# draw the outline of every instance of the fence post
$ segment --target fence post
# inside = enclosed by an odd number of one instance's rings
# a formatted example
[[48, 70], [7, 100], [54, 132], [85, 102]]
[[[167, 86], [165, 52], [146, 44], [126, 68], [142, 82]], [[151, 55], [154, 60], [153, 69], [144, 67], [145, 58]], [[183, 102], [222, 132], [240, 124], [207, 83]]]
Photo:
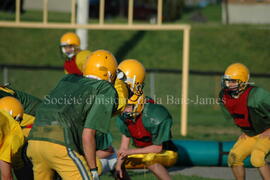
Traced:
[[155, 96], [155, 77], [154, 72], [151, 72], [150, 75], [150, 94], [152, 98]]
[[[77, 24], [86, 25], [88, 24], [89, 6], [89, 1], [87, 0], [78, 0], [77, 3], [78, 3], [77, 10]], [[81, 44], [80, 48], [84, 50], [87, 49], [88, 45], [88, 29], [84, 28], [78, 28], [80, 29], [76, 29], [76, 34], [80, 37], [81, 43]]]
[[180, 132], [182, 136], [186, 136], [187, 134], [187, 127], [188, 109], [188, 91], [189, 73], [189, 49], [190, 33], [190, 29], [189, 27], [184, 30], [183, 39], [183, 54], [182, 71], [182, 94], [181, 113], [181, 132]]
[[5, 84], [3, 85], [8, 84], [8, 68], [5, 66], [4, 65], [3, 72], [3, 82]]

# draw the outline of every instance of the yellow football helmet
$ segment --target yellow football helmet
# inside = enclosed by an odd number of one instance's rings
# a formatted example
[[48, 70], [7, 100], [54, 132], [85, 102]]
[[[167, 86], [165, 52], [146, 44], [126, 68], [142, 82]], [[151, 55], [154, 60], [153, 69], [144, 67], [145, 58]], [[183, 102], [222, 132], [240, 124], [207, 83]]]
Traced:
[[86, 77], [95, 78], [108, 81], [112, 83], [114, 83], [116, 76], [116, 72], [118, 63], [113, 55], [113, 54], [106, 50], [96, 50], [89, 56], [85, 65], [84, 66], [83, 75]]
[[[228, 90], [232, 92], [234, 94], [232, 95], [237, 95], [246, 88], [249, 78], [249, 72], [248, 68], [244, 65], [240, 63], [234, 63], [227, 67], [227, 68], [225, 71], [223, 78], [223, 88]], [[235, 83], [237, 87], [230, 87], [229, 84], [230, 82], [234, 82]]]
[[10, 96], [7, 96], [0, 99], [0, 109], [4, 110], [10, 114], [14, 119], [20, 122], [22, 119], [24, 111], [23, 105], [20, 102], [20, 101], [15, 98]]
[[117, 77], [122, 80], [127, 84], [128, 84], [129, 88], [135, 95], [139, 96], [144, 92], [142, 92], [144, 85], [145, 74], [145, 69], [143, 65], [137, 60], [133, 59], [128, 59], [121, 62], [118, 67], [118, 73]]
[[80, 39], [76, 34], [72, 32], [68, 32], [63, 35], [60, 40], [60, 48], [61, 52], [64, 56], [66, 58], [70, 59], [77, 54], [80, 50]]
[[84, 67], [83, 67], [85, 64], [87, 60], [91, 53], [91, 51], [87, 50], [83, 50], [81, 51], [76, 55], [76, 59], [75, 61], [77, 66], [81, 72], [83, 71]]

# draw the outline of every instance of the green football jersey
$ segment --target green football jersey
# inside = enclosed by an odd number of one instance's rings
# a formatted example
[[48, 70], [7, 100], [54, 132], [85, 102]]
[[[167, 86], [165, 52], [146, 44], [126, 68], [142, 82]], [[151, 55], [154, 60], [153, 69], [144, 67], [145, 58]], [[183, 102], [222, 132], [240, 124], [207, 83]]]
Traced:
[[[270, 93], [267, 91], [263, 89], [258, 87], [253, 87], [255, 88], [252, 88], [248, 96], [248, 101], [247, 106], [248, 104], [249, 119], [251, 122], [253, 129], [254, 130], [241, 129], [243, 132], [250, 136], [254, 136], [259, 134], [270, 127]], [[226, 119], [230, 121], [234, 121], [232, 116], [225, 107], [222, 101], [220, 101], [220, 103], [221, 109]], [[220, 100], [222, 100], [222, 96], [223, 92], [221, 90], [220, 96]]]
[[[172, 118], [170, 114], [167, 109], [163, 106], [158, 104], [146, 103], [143, 110], [142, 115], [142, 119], [143, 125], [147, 131], [151, 134], [152, 138], [152, 143], [155, 145], [160, 145], [164, 142], [171, 140], [171, 136]], [[129, 132], [127, 126], [124, 121], [124, 116], [118, 116], [117, 119], [117, 125], [122, 134], [132, 139], [132, 137]]]
[[109, 133], [103, 133], [100, 131], [96, 131], [96, 137], [95, 135], [96, 145], [96, 150], [105, 150], [109, 148], [111, 145], [112, 147], [112, 135]]
[[[29, 140], [40, 140], [47, 141], [63, 145], [72, 149], [83, 155], [82, 140], [82, 133], [84, 128], [89, 128], [97, 130], [96, 136], [105, 141], [107, 132], [108, 134], [112, 113], [116, 107], [115, 103], [118, 95], [112, 85], [108, 81], [87, 78], [75, 75], [66, 75], [48, 95], [44, 97], [43, 103], [42, 103], [37, 111], [36, 120], [29, 136]], [[97, 143], [98, 149], [105, 145], [100, 145]]]

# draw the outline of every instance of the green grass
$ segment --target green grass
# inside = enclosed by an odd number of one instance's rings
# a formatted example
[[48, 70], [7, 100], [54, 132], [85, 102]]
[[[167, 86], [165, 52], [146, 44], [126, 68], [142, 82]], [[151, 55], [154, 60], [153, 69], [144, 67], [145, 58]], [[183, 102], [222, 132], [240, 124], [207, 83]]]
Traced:
[[184, 10], [183, 17], [177, 21], [175, 22], [182, 22], [191, 23], [192, 19], [191, 21], [192, 16], [197, 15], [195, 14], [201, 13], [201, 14], [205, 19], [206, 17], [207, 22], [211, 22], [211, 23], [215, 22], [216, 23], [220, 23], [221, 21], [221, 5], [219, 4], [217, 5], [210, 5], [205, 8], [194, 7], [186, 8]]
[[[201, 70], [223, 71], [229, 64], [237, 61], [246, 64], [250, 69], [252, 73], [265, 73], [269, 72], [270, 61], [268, 59], [270, 54], [267, 48], [270, 46], [270, 33], [269, 29], [263, 29], [252, 26], [221, 26], [209, 27], [200, 25], [196, 26], [194, 25], [191, 32], [190, 47], [190, 69]], [[147, 68], [167, 68], [182, 69], [181, 61], [182, 55], [181, 49], [182, 47], [182, 33], [174, 31], [156, 31], [152, 32], [126, 31], [105, 31], [91, 30], [89, 33], [89, 49], [93, 50], [102, 48], [107, 49], [117, 55], [119, 61], [128, 58], [134, 58], [143, 62]], [[53, 65], [61, 66], [63, 62], [60, 57], [58, 47], [60, 36], [68, 30], [23, 29], [0, 28], [0, 34], [1, 42], [0, 55], [1, 63], [16, 64]]]

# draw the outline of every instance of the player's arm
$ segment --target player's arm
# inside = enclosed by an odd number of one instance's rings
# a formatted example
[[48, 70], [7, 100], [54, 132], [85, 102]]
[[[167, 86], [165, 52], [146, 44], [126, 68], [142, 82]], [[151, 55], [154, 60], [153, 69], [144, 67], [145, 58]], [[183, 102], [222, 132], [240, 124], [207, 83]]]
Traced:
[[96, 160], [96, 143], [95, 138], [96, 130], [89, 128], [84, 128], [82, 138], [83, 144], [84, 156], [90, 169], [90, 170], [92, 177], [91, 179], [94, 180], [99, 180], [98, 169], [97, 171]]
[[127, 150], [129, 146], [130, 138], [124, 135], [122, 135], [121, 144], [119, 149], [121, 149], [118, 151], [123, 150]]
[[0, 165], [1, 175], [1, 179], [6, 180], [13, 180], [12, 174], [11, 171], [12, 168], [10, 163], [0, 160]]
[[126, 156], [125, 153], [128, 149], [130, 140], [130, 138], [124, 135], [122, 135], [121, 143], [120, 148], [118, 152], [118, 155], [116, 167], [117, 177], [120, 177], [117, 179], [122, 179], [123, 177], [123, 170], [124, 170], [122, 166], [123, 166], [124, 158]]
[[126, 156], [126, 152], [130, 149], [128, 149], [130, 140], [130, 138], [124, 135], [122, 135], [121, 143], [118, 153], [118, 157], [119, 161], [121, 161], [120, 165], [122, 163], [122, 159]]
[[119, 155], [122, 151], [124, 151], [128, 150], [130, 141], [130, 137], [131, 137], [126, 125], [121, 118], [121, 116], [118, 116], [116, 119], [116, 124], [118, 128], [121, 133], [122, 134], [120, 147], [118, 153], [118, 157]]
[[253, 88], [249, 96], [249, 102], [252, 102], [252, 105], [256, 108], [254, 108], [258, 115], [259, 114], [261, 118], [261, 120], [262, 118], [266, 127], [266, 129], [260, 135], [260, 137], [265, 137], [270, 138], [270, 92], [262, 88]]
[[83, 143], [83, 147], [85, 158], [90, 169], [92, 169], [96, 168], [96, 143], [95, 138], [96, 130], [88, 128], [84, 128], [82, 137]]
[[22, 91], [16, 90], [14, 90], [16, 94], [16, 98], [22, 103], [24, 107], [25, 113], [35, 116], [36, 110], [38, 106], [42, 103], [42, 100], [34, 96]]
[[[96, 168], [96, 161], [95, 163], [96, 155], [96, 141], [95, 137], [96, 133], [96, 130], [106, 134], [109, 130], [110, 120], [111, 118], [114, 105], [113, 103], [101, 103], [99, 102], [103, 102], [107, 99], [109, 99], [116, 96], [116, 93], [113, 88], [111, 91], [107, 87], [104, 89], [108, 91], [102, 92], [103, 91], [99, 92], [104, 94], [99, 94], [95, 96], [95, 100], [92, 105], [88, 112], [85, 123], [82, 138], [84, 151], [86, 157], [90, 168]], [[109, 88], [112, 88], [110, 85]]]
[[162, 150], [162, 145], [152, 145], [148, 146], [141, 148], [127, 149], [129, 150], [122, 152], [125, 153], [125, 155], [138, 154], [156, 153], [160, 153]]

